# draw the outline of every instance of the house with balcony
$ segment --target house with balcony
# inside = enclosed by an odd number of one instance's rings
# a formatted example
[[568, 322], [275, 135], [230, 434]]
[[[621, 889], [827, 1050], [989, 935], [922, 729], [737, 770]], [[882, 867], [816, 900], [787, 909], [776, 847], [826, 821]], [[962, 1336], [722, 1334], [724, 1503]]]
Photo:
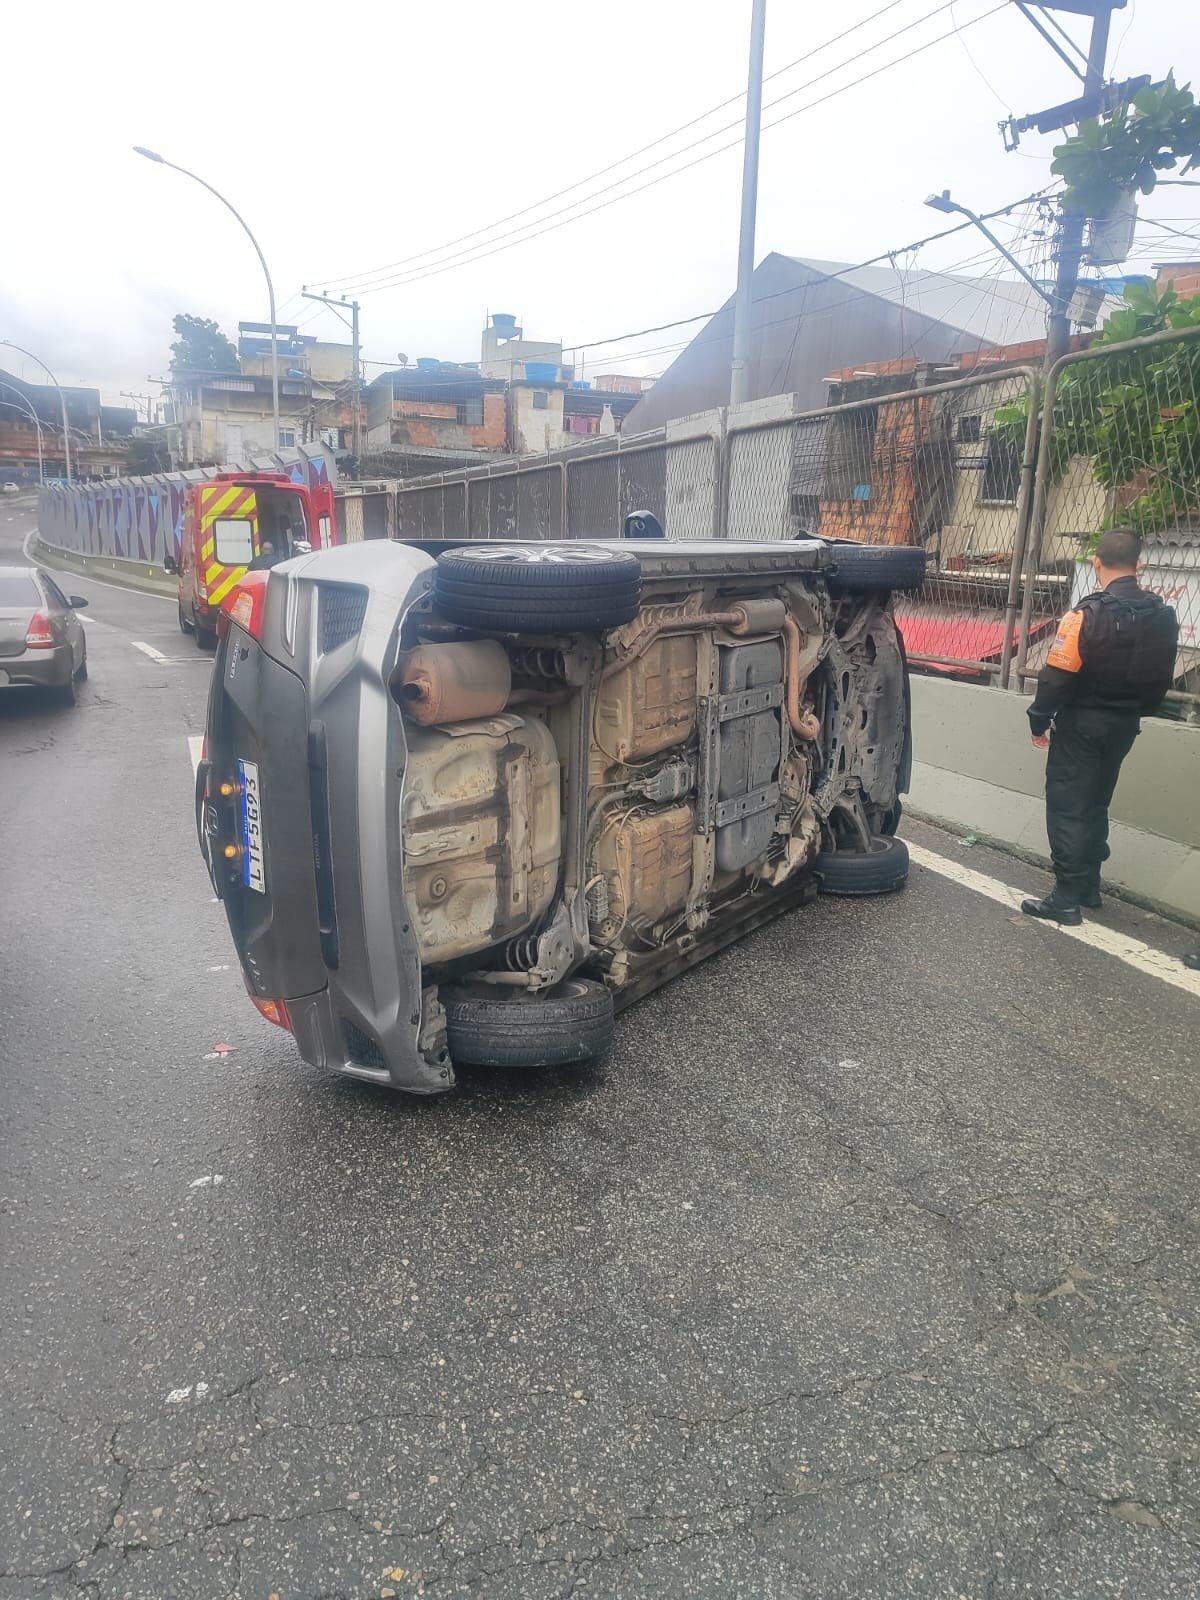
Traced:
[[514, 316], [496, 313], [482, 333], [480, 362], [463, 363], [424, 358], [376, 377], [366, 391], [366, 446], [370, 456], [390, 456], [401, 475], [414, 476], [477, 460], [480, 455], [516, 456], [556, 450], [591, 436], [617, 433], [640, 394], [599, 390], [575, 380], [573, 367], [563, 361], [562, 344], [526, 339]]

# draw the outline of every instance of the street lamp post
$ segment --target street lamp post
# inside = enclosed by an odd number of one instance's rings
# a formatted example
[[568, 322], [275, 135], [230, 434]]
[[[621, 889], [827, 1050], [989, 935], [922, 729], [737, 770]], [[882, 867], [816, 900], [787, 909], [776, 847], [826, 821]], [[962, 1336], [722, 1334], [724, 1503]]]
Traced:
[[62, 414], [65, 474], [68, 484], [72, 481], [69, 435], [69, 424], [65, 396], [52, 371], [39, 357], [10, 340], [0, 340], [0, 344], [17, 351], [37, 363], [47, 374], [58, 393]]
[[37, 439], [39, 474], [39, 485], [44, 485], [44, 457], [40, 419], [31, 405], [26, 404], [23, 408], [10, 401], [0, 401], [0, 406], [22, 412], [33, 420], [35, 426]]
[[250, 240], [258, 257], [267, 284], [272, 354], [272, 400], [275, 449], [280, 449], [279, 379], [275, 293], [269, 269], [258, 242], [245, 220], [228, 199], [198, 175], [167, 160], [156, 152], [142, 146], [134, 146], [134, 152], [147, 159], [181, 173], [199, 184], [221, 202], [234, 216]]

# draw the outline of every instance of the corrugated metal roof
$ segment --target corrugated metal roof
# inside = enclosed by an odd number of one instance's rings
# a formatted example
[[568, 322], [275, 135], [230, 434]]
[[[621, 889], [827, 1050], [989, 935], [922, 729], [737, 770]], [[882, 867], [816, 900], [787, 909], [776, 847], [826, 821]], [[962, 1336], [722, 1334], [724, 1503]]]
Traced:
[[973, 343], [962, 348], [974, 348], [979, 344], [1012, 344], [1042, 338], [1045, 334], [1047, 309], [1044, 300], [1020, 279], [1005, 276], [973, 277], [927, 269], [860, 266], [815, 258], [787, 257], [802, 267], [837, 279], [900, 308], [919, 313], [969, 334]]

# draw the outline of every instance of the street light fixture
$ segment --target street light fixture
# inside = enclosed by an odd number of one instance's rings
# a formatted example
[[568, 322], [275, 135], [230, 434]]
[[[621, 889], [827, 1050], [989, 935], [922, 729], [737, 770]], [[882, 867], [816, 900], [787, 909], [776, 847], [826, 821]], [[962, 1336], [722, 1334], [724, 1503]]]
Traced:
[[62, 415], [64, 451], [64, 462], [66, 479], [69, 485], [72, 476], [70, 455], [69, 424], [65, 396], [52, 371], [39, 357], [8, 339], [2, 339], [0, 344], [17, 351], [37, 363], [47, 374], [58, 393]]
[[41, 426], [40, 420], [32, 406], [27, 403], [22, 407], [11, 401], [0, 401], [0, 407], [16, 410], [26, 415], [32, 419], [36, 430], [38, 454], [39, 478], [39, 485], [44, 486], [44, 457]]
[[257, 255], [265, 277], [268, 292], [272, 353], [272, 400], [275, 447], [277, 452], [280, 446], [279, 376], [275, 294], [269, 269], [257, 240], [245, 220], [228, 199], [212, 186], [193, 172], [165, 159], [162, 155], [145, 147], [135, 146], [133, 151], [146, 159], [176, 171], [198, 183], [222, 203], [234, 216], [250, 240]]
[[993, 246], [1009, 263], [1019, 275], [1048, 306], [1053, 306], [1054, 297], [1035, 280], [1022, 264], [989, 228], [979, 215], [952, 199], [948, 189], [938, 194], [931, 194], [923, 201], [926, 206], [945, 214], [959, 214], [969, 220], [989, 241]]

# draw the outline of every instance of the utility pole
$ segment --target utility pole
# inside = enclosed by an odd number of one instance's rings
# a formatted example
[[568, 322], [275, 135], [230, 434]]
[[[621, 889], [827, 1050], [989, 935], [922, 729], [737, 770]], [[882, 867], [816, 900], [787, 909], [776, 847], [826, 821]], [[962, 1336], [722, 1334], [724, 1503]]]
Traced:
[[[1082, 253], [1085, 218], [1082, 212], [1066, 212], [1063, 217], [1059, 233], [1056, 276], [1047, 328], [1044, 369], [1048, 370], [1069, 349], [1070, 331], [1069, 307], [1078, 286]], [[1103, 86], [1107, 51], [1113, 5], [1107, 0], [1101, 0], [1092, 14], [1091, 36], [1083, 78], [1083, 97], [1097, 94]], [[1123, 5], [1125, 0], [1116, 0], [1117, 5]]]
[[737, 289], [735, 299], [730, 391], [730, 405], [740, 404], [750, 398], [750, 351], [756, 215], [761, 114], [766, 0], [752, 0], [750, 52], [746, 107]]
[[[347, 301], [344, 296], [335, 298], [328, 295], [309, 292], [306, 287], [302, 291], [303, 297], [322, 303], [334, 311], [351, 330], [352, 354], [352, 453], [356, 462], [361, 455], [362, 442], [361, 373], [359, 320], [360, 305], [357, 301]], [[350, 319], [348, 323], [343, 308], [350, 311]]]
[[121, 391], [120, 396], [136, 402], [144, 403], [146, 410], [146, 422], [149, 426], [152, 421], [152, 399], [150, 395]]

